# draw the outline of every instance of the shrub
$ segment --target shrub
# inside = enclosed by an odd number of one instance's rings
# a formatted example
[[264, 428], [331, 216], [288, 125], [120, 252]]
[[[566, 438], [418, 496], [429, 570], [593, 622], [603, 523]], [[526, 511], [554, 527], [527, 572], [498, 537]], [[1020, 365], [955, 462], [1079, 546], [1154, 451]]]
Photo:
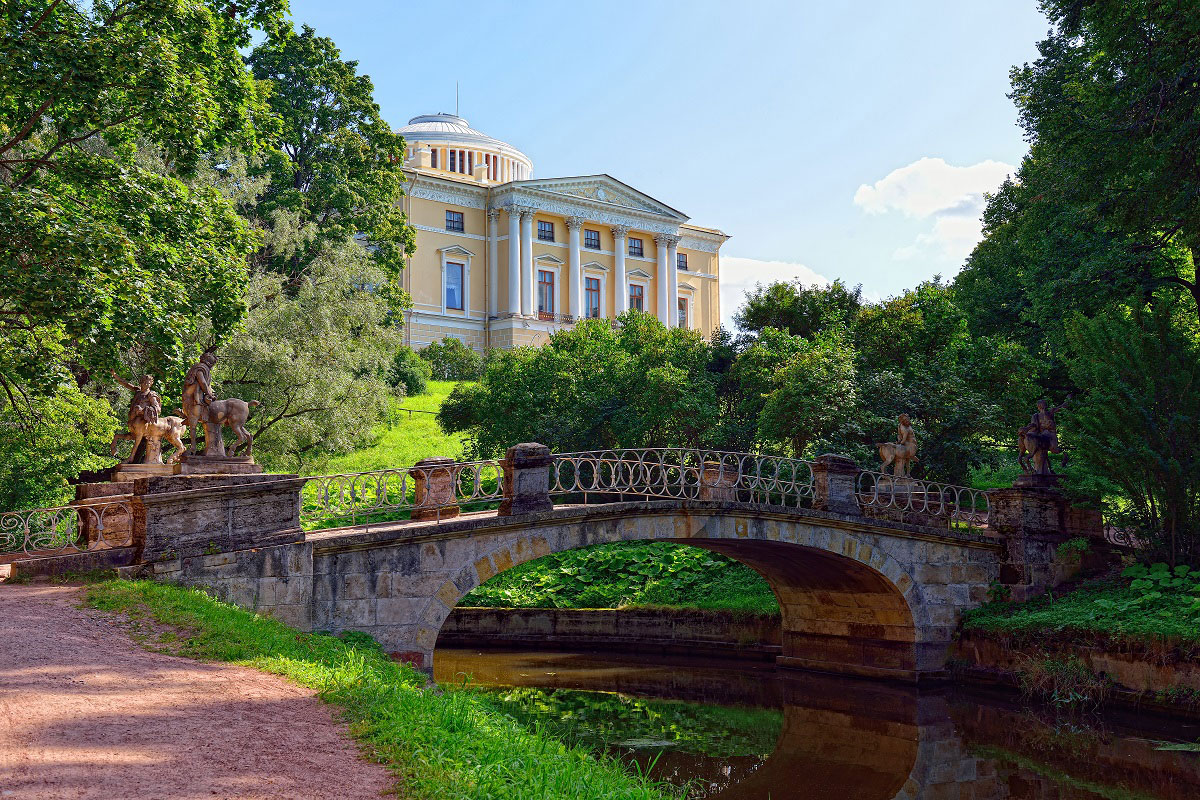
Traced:
[[431, 366], [433, 377], [440, 380], [449, 380], [462, 381], [479, 379], [482, 371], [483, 357], [465, 345], [460, 340], [446, 336], [441, 342], [434, 342], [420, 350], [420, 357], [428, 361]]
[[411, 396], [423, 394], [428, 390], [428, 382], [432, 375], [432, 365], [409, 347], [404, 346], [397, 351], [389, 371], [388, 381], [391, 386], [404, 386], [405, 396]]

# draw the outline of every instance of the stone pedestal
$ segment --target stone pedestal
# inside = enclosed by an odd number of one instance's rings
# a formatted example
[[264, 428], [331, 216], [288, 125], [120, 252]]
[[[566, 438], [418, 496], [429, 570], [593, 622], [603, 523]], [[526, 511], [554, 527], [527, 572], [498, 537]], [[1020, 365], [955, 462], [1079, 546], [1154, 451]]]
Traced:
[[113, 468], [112, 474], [112, 481], [126, 482], [145, 477], [164, 476], [179, 474], [182, 468], [180, 463], [167, 464], [163, 463], [142, 463], [134, 464], [122, 463]]
[[411, 515], [413, 520], [436, 520], [449, 519], [459, 516], [460, 508], [457, 504], [456, 493], [459, 471], [455, 466], [454, 460], [446, 457], [430, 457], [417, 462], [410, 474], [414, 482], [416, 507]]
[[707, 461], [703, 465], [698, 495], [698, 499], [702, 500], [725, 501], [737, 501], [737, 494], [738, 473], [736, 465], [730, 464], [723, 465], [719, 462]]
[[549, 493], [549, 466], [552, 460], [549, 448], [539, 443], [522, 443], [509, 448], [503, 463], [503, 499], [498, 512], [499, 516], [518, 515], [552, 510], [553, 506]]
[[128, 505], [105, 505], [104, 498], [112, 498], [116, 500], [133, 492], [134, 483], [126, 480], [109, 482], [81, 484], [77, 485], [74, 505], [88, 505], [90, 509], [78, 511], [79, 529], [79, 547], [92, 550], [129, 546], [133, 543], [133, 521]]
[[190, 475], [233, 475], [262, 474], [262, 466], [256, 464], [251, 456], [215, 456], [204, 454], [184, 454], [180, 460], [179, 474]]
[[153, 562], [295, 542], [303, 538], [299, 523], [300, 490], [306, 479], [293, 475], [179, 475], [175, 476], [143, 478], [135, 481], [131, 503], [134, 519], [134, 538], [142, 544], [141, 562]]
[[812, 467], [814, 482], [813, 509], [831, 511], [845, 514], [856, 515], [861, 514], [856, 492], [856, 482], [859, 469], [853, 460], [844, 456], [832, 454], [818, 456], [814, 461]]

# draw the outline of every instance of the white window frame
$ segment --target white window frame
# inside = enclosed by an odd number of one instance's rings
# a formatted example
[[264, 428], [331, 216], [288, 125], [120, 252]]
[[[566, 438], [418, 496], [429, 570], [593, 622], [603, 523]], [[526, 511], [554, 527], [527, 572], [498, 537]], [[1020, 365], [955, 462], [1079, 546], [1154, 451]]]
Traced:
[[[550, 271], [554, 273], [555, 289], [555, 302], [556, 308], [562, 308], [564, 304], [563, 268], [566, 263], [551, 254], [541, 254], [533, 258], [534, 284], [534, 315], [538, 314], [536, 293], [537, 289], [537, 271]], [[556, 311], [555, 314], [565, 314], [570, 312], [564, 311]]]
[[[440, 279], [440, 307], [442, 315], [470, 317], [470, 279], [471, 261], [474, 254], [460, 246], [455, 245], [438, 250], [441, 256]], [[447, 279], [447, 268], [450, 263], [463, 264], [463, 306], [461, 310], [447, 307], [446, 299]]]
[[[697, 316], [696, 293], [694, 287], [686, 284], [678, 286], [678, 299], [687, 300], [687, 319], [688, 323], [687, 328], [695, 330], [698, 329]], [[679, 313], [676, 308], [676, 315]]]
[[583, 318], [591, 318], [586, 316], [586, 279], [595, 277], [599, 282], [599, 314], [598, 319], [606, 319], [610, 318], [607, 287], [607, 275], [605, 271], [593, 268], [581, 269], [581, 279], [582, 283], [580, 287], [580, 310]]

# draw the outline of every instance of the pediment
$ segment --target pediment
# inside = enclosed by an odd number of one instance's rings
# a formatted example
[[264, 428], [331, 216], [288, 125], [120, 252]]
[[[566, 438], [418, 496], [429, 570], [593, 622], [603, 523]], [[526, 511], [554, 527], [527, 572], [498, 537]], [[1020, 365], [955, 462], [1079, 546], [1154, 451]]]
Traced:
[[542, 262], [557, 265], [562, 265], [566, 262], [551, 254], [542, 254], [534, 257], [533, 260], [537, 262]]
[[627, 274], [628, 277], [633, 277], [645, 279], [650, 279], [652, 276], [640, 269], [632, 269]]
[[683, 213], [628, 185], [606, 174], [601, 175], [538, 179], [520, 182], [522, 186], [568, 196], [580, 198], [667, 217], [682, 222], [689, 218]]
[[677, 287], [680, 289], [684, 289], [694, 291], [696, 287], [689, 283], [682, 283]]
[[585, 270], [589, 269], [608, 272], [609, 267], [597, 261], [592, 261], [581, 265], [581, 268]]
[[458, 245], [453, 245], [444, 248], [440, 248], [438, 252], [448, 255], [455, 255], [473, 257], [475, 254], [465, 248]]

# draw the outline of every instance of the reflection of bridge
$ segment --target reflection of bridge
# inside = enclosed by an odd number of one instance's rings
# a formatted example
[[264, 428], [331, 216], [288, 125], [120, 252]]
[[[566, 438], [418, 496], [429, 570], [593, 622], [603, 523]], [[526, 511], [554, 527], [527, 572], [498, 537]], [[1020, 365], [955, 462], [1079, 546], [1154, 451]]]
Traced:
[[[1061, 577], [1054, 546], [1068, 535], [1061, 501], [1038, 490], [996, 490], [989, 499], [973, 490], [866, 473], [841, 456], [824, 456], [811, 462], [751, 455], [682, 450], [621, 451], [553, 456], [541, 445], [517, 445], [503, 461], [465, 463], [431, 459], [408, 469], [310, 479], [287, 476], [179, 476], [136, 480], [129, 495], [103, 501], [121, 510], [127, 529], [107, 528], [94, 500], [76, 513], [87, 518], [69, 541], [80, 559], [122, 565], [127, 574], [145, 573], [211, 587], [223, 597], [306, 629], [370, 632], [390, 651], [430, 670], [439, 627], [462, 596], [497, 573], [539, 556], [607, 542], [645, 540], [674, 541], [722, 553], [756, 568], [773, 587], [782, 609], [783, 664], [909, 680], [940, 674], [960, 613], [986, 600], [989, 584], [1001, 579], [1021, 592], [1039, 590]], [[309, 523], [350, 523], [348, 527], [302, 532], [301, 516]], [[25, 515], [25, 542], [33, 536], [30, 512]], [[0, 516], [0, 535], [15, 527]]]

